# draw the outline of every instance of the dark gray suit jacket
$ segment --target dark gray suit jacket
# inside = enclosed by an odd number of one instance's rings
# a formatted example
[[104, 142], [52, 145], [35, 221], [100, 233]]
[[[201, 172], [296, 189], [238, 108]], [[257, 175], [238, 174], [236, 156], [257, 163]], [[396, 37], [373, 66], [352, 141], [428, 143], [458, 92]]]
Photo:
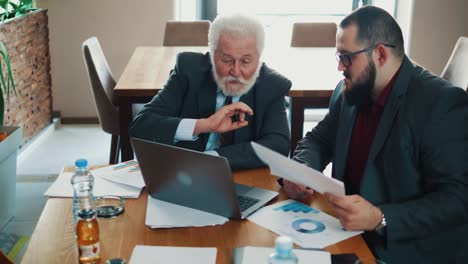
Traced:
[[[203, 54], [186, 52], [178, 55], [176, 65], [165, 86], [138, 114], [131, 124], [130, 131], [131, 136], [167, 144], [174, 145], [174, 136], [180, 121], [184, 118], [206, 118], [215, 113], [217, 86], [213, 77], [209, 53]], [[253, 141], [288, 156], [290, 145], [290, 134], [286, 115], [284, 98], [292, 85], [290, 81], [263, 64], [258, 78], [254, 86], [247, 94], [241, 96], [240, 101], [250, 106], [254, 112], [254, 116], [247, 116], [248, 126], [234, 131], [234, 143], [216, 150], [220, 156], [227, 157], [232, 169], [241, 169], [265, 166], [256, 156], [249, 142]], [[181, 147], [204, 152], [209, 134], [201, 134], [196, 141], [181, 141], [175, 144]]]
[[[467, 258], [468, 220], [468, 95], [462, 90], [414, 65], [405, 57], [398, 76], [382, 115], [371, 149], [360, 187], [360, 195], [381, 209], [386, 217], [387, 227], [383, 236], [369, 231], [365, 236], [371, 248], [378, 257], [390, 263], [461, 263], [463, 255]], [[343, 87], [341, 82], [335, 90], [330, 103], [329, 113], [299, 144], [295, 154], [295, 159], [319, 170], [323, 170], [329, 162], [333, 162], [333, 177], [346, 182], [346, 165], [349, 146], [357, 110], [345, 101], [342, 92]]]

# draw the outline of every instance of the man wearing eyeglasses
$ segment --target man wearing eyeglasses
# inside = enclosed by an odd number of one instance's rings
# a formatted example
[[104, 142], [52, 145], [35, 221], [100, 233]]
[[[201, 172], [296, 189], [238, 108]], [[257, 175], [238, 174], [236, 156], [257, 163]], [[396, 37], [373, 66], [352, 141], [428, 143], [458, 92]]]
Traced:
[[[322, 171], [329, 162], [333, 162], [333, 177], [344, 182], [347, 195], [341, 197], [326, 193], [325, 197], [334, 208], [338, 219], [346, 230], [364, 230], [366, 240], [376, 257], [390, 263], [466, 263], [468, 248], [466, 240], [468, 236], [468, 96], [463, 90], [415, 65], [405, 56], [401, 29], [391, 15], [379, 8], [368, 6], [359, 9], [346, 17], [340, 24], [336, 40], [338, 70], [343, 72], [344, 80], [339, 83], [332, 96], [328, 113], [322, 121], [300, 141], [294, 155], [295, 160]], [[285, 180], [283, 186], [289, 197], [301, 200], [311, 198], [313, 191]]]

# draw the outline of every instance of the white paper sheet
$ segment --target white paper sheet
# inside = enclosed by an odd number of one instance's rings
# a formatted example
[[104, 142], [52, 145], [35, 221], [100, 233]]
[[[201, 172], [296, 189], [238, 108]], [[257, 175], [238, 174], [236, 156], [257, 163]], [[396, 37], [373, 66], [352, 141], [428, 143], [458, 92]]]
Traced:
[[293, 182], [305, 185], [320, 193], [328, 192], [333, 194], [342, 196], [345, 195], [345, 190], [343, 182], [326, 176], [320, 172], [288, 158], [281, 155], [269, 149], [254, 142], [250, 142], [253, 148], [259, 158], [270, 167], [271, 174], [281, 177]]
[[[142, 189], [143, 188], [139, 188], [110, 181], [109, 181], [100, 177], [94, 177], [93, 196], [101, 196], [108, 195], [119, 196], [125, 198], [138, 198]], [[73, 197], [73, 188], [71, 182], [71, 178], [74, 174], [70, 172], [62, 172], [56, 180], [48, 189], [44, 194], [45, 196], [56, 197]]]
[[345, 231], [339, 221], [335, 218], [323, 212], [294, 200], [288, 200], [262, 208], [247, 219], [278, 234], [291, 237], [295, 243], [304, 248], [322, 248], [362, 233], [361, 231]]
[[145, 185], [144, 180], [142, 175], [138, 164], [136, 160], [131, 160], [117, 164], [96, 169], [90, 172], [96, 177], [101, 177], [111, 181], [128, 185], [133, 186], [139, 188], [143, 188]]
[[[266, 263], [268, 262], [268, 258], [271, 253], [275, 252], [275, 248], [259, 247], [245, 247], [241, 248], [236, 248], [234, 256], [234, 264], [251, 264]], [[311, 250], [293, 249], [293, 253], [294, 252], [298, 259], [298, 263], [304, 263], [327, 264], [331, 264], [331, 254], [326, 251]]]
[[199, 210], [175, 204], [155, 199], [148, 195], [148, 200], [145, 224], [152, 228], [190, 227], [221, 225], [228, 221], [228, 218]]
[[131, 256], [129, 264], [181, 264], [179, 263], [208, 264], [215, 263], [216, 259], [217, 249], [215, 248], [175, 247], [153, 246], [147, 246], [137, 245], [134, 249]]

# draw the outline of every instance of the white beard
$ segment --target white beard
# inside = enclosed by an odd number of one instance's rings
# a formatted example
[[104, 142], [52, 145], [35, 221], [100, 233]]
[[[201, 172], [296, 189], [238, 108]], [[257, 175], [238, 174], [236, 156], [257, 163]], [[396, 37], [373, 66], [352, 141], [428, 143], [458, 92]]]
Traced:
[[[212, 70], [215, 81], [218, 86], [222, 91], [225, 96], [241, 96], [249, 92], [254, 85], [259, 75], [260, 71], [262, 64], [259, 60], [258, 66], [251, 78], [247, 80], [241, 77], [237, 78], [232, 76], [228, 76], [221, 78], [218, 75], [216, 71], [216, 66], [212, 60], [212, 66], [213, 64]], [[230, 84], [231, 89], [228, 89], [225, 84], [232, 81], [238, 82], [235, 84]]]

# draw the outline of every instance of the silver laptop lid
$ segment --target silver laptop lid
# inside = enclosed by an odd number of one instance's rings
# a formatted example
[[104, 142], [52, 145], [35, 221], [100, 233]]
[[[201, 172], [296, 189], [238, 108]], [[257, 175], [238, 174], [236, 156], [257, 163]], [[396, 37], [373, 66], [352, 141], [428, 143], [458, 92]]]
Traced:
[[153, 198], [209, 212], [230, 218], [241, 218], [235, 187], [228, 162], [224, 157], [219, 157], [206, 154], [199, 152], [140, 139], [131, 138], [131, 142], [134, 149], [148, 192]]

